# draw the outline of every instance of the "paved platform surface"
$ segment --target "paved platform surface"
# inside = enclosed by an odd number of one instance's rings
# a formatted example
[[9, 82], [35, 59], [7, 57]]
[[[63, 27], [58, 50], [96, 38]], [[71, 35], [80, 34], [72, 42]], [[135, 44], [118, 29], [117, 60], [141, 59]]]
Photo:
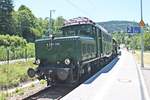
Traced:
[[[130, 53], [125, 50], [123, 50], [119, 60], [118, 61], [116, 60], [112, 61], [104, 70], [100, 71], [99, 74], [98, 74], [94, 76], [86, 82], [82, 84], [77, 88], [73, 91], [71, 92], [63, 98], [60, 100], [147, 100], [145, 97], [145, 90], [144, 90], [141, 78], [140, 73], [133, 57], [131, 53]], [[111, 68], [111, 70], [107, 70], [106, 72], [106, 69], [108, 69]], [[113, 67], [110, 67], [111, 66]]]

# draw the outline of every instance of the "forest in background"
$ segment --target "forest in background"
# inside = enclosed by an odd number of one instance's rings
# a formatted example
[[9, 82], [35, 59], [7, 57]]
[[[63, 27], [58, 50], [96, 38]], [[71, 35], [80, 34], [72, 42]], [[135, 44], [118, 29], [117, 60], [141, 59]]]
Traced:
[[[40, 38], [49, 32], [48, 27], [49, 29], [49, 19], [48, 17], [44, 19], [36, 17], [29, 8], [24, 5], [21, 5], [16, 12], [14, 9], [13, 0], [1, 0], [0, 3], [0, 53], [0, 60], [16, 59], [28, 57], [34, 57], [34, 41], [39, 38]], [[53, 18], [52, 20], [52, 24], [51, 26], [52, 28], [55, 32], [59, 32], [59, 28], [62, 27], [63, 23], [64, 20], [62, 16], [60, 16], [54, 20]]]

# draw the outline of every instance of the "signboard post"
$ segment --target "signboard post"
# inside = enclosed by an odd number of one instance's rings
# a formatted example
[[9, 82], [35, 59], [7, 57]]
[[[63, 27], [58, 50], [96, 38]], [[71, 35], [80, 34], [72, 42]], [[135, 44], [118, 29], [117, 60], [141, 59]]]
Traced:
[[139, 24], [141, 28], [141, 67], [144, 67], [144, 61], [143, 57], [144, 49], [144, 43], [143, 39], [144, 35], [144, 27], [145, 25], [143, 20], [141, 19], [140, 23]]
[[143, 20], [143, 7], [142, 3], [143, 5], [142, 0], [140, 0], [140, 4], [141, 12], [141, 20], [139, 24], [141, 28], [141, 67], [144, 67], [143, 55], [144, 49], [144, 44], [143, 40], [144, 28], [145, 24]]

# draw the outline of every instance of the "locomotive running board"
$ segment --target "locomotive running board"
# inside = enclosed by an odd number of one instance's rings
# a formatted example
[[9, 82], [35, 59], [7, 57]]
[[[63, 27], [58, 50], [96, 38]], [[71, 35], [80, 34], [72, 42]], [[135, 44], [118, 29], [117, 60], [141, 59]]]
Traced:
[[102, 57], [98, 57], [84, 62], [82, 64], [84, 65], [88, 63], [92, 62], [101, 58]]

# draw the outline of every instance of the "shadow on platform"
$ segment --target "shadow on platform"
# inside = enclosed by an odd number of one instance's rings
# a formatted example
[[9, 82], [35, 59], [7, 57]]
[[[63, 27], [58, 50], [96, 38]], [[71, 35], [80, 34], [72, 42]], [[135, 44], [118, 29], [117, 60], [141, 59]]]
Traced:
[[102, 74], [105, 73], [109, 72], [115, 65], [118, 61], [119, 59], [117, 56], [116, 58], [103, 68], [90, 78], [82, 84], [90, 84], [98, 77]]

